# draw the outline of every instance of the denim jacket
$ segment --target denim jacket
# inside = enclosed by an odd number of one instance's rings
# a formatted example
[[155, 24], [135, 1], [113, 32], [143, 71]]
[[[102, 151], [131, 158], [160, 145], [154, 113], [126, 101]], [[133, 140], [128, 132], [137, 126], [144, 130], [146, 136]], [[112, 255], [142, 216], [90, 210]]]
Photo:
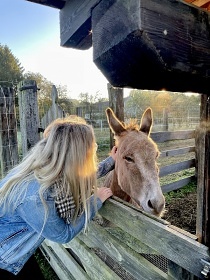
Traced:
[[[1, 207], [0, 210], [0, 269], [4, 269], [9, 271], [16, 275], [21, 269], [29, 258], [41, 244], [46, 239], [60, 243], [67, 243], [72, 239], [83, 229], [85, 222], [85, 215], [84, 213], [76, 219], [75, 223], [70, 224], [66, 224], [63, 219], [58, 216], [53, 198], [50, 191], [44, 194], [45, 201], [47, 202], [49, 212], [45, 224], [45, 212], [44, 207], [40, 199], [38, 190], [40, 186], [36, 179], [35, 179], [29, 183], [24, 197], [13, 212], [1, 216]], [[114, 167], [114, 160], [110, 157], [109, 157], [99, 164], [97, 175], [98, 177], [102, 177]], [[96, 212], [93, 201], [95, 197], [91, 196], [90, 198], [90, 220], [95, 216]], [[96, 206], [98, 211], [102, 206], [102, 201], [97, 197]], [[9, 173], [0, 183], [0, 188], [8, 179], [12, 175]], [[16, 168], [11, 172], [15, 172]]]

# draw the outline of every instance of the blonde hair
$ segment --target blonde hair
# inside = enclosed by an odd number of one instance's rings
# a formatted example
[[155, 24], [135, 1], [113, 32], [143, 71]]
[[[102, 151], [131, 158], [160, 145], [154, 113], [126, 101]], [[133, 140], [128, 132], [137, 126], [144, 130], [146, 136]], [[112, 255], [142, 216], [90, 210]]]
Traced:
[[57, 119], [48, 126], [44, 132], [43, 137], [29, 152], [27, 156], [23, 160], [17, 167], [19, 172], [15, 172], [0, 190], [0, 203], [5, 211], [13, 206], [17, 205], [18, 201], [27, 188], [27, 184], [23, 183], [26, 181], [29, 182], [35, 178], [36, 178], [40, 185], [39, 194], [45, 208], [46, 218], [47, 216], [47, 206], [43, 196], [44, 192], [50, 188], [58, 179], [61, 179], [62, 183], [59, 190], [67, 196], [72, 194], [74, 198], [76, 206], [75, 217], [77, 216], [79, 209], [79, 197], [81, 197], [81, 201], [83, 204], [86, 216], [85, 225], [85, 229], [89, 220], [89, 211], [90, 207], [86, 200], [91, 195], [93, 190], [96, 191], [96, 164], [95, 137], [92, 127], [86, 123], [83, 118], [69, 116], [71, 117]]

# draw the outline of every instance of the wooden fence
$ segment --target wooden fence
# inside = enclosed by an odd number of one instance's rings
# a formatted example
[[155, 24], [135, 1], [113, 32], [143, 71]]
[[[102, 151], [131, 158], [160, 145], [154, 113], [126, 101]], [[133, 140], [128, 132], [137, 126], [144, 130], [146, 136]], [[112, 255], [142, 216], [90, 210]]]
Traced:
[[18, 156], [18, 151], [17, 130], [15, 112], [15, 105], [14, 90], [11, 88], [0, 88], [0, 163], [1, 177], [3, 177], [13, 166], [17, 164], [19, 159]]
[[[180, 148], [171, 148], [166, 150], [165, 147], [161, 152], [160, 157], [165, 159], [173, 157], [179, 157], [184, 155], [189, 158], [190, 154], [190, 159], [167, 165], [160, 168], [159, 178], [169, 175], [182, 171], [186, 171], [192, 168], [196, 168], [195, 149], [195, 141], [190, 145], [184, 145]], [[195, 140], [195, 130], [186, 130], [188, 131], [159, 132], [151, 133], [151, 138], [157, 143], [164, 143], [168, 142], [169, 143], [173, 141], [177, 141], [178, 140], [184, 142], [187, 140], [191, 139]], [[195, 179], [195, 170], [193, 174], [177, 180], [167, 184], [162, 184], [161, 186], [163, 193], [166, 193], [173, 190], [176, 190], [185, 186], [191, 181]]]
[[39, 118], [39, 112], [37, 94], [37, 86], [35, 81], [26, 80], [18, 84], [17, 96], [18, 94], [19, 116], [19, 123], [21, 136], [19, 140], [20, 146], [18, 142], [18, 134], [15, 104], [15, 97], [16, 91], [12, 88], [0, 87], [0, 178], [6, 175], [6, 174], [12, 167], [18, 163], [20, 159], [24, 156], [31, 147], [35, 145], [40, 138], [40, 132], [53, 120], [60, 117], [64, 117], [65, 113], [57, 103], [58, 95], [55, 86], [53, 86], [51, 95], [52, 99], [52, 105], [40, 121]]
[[[194, 275], [204, 280], [202, 272], [204, 265], [201, 260], [209, 259], [208, 248], [196, 241], [197, 237], [189, 233], [178, 228], [163, 220], [142, 212], [129, 204], [115, 197], [114, 199], [109, 199], [99, 212], [99, 216], [91, 223], [87, 234], [82, 233], [76, 238], [67, 244], [60, 245], [50, 241], [45, 241], [42, 246], [42, 251], [60, 279], [126, 279], [130, 280], [137, 279], [193, 279]], [[167, 141], [194, 139], [195, 131], [158, 132], [151, 134], [152, 139], [158, 143], [169, 142]], [[164, 166], [160, 170], [160, 177], [162, 177], [195, 167], [195, 155], [192, 159], [182, 162]], [[195, 146], [186, 146], [186, 147], [164, 150], [161, 151], [161, 157], [166, 158], [195, 152]], [[164, 192], [168, 192], [182, 187], [195, 178], [195, 175], [191, 175], [183, 179], [161, 186]]]
[[[99, 215], [91, 223], [87, 234], [81, 233], [73, 240], [67, 244], [57, 244], [48, 240], [44, 241], [41, 247], [43, 253], [61, 280], [74, 279], [78, 280], [83, 279], [126, 279], [130, 280], [137, 279], [195, 279], [196, 276], [200, 279], [205, 279], [206, 271], [206, 262], [209, 263], [210, 259], [208, 248], [197, 241], [197, 237], [176, 227], [165, 221], [143, 212], [117, 198], [113, 198], [108, 200], [99, 212]], [[167, 141], [192, 138], [196, 135], [194, 131], [182, 131], [180, 132], [160, 132], [151, 134], [154, 141], [162, 143]], [[166, 176], [171, 173], [190, 168], [195, 166], [196, 160], [193, 158], [178, 164], [173, 164], [160, 168], [160, 176]], [[193, 152], [196, 147], [193, 146], [170, 150], [162, 150], [161, 157], [175, 156], [179, 154]], [[189, 178], [162, 186], [164, 192], [181, 187], [194, 177], [189, 176]], [[36, 87], [24, 83], [21, 88], [24, 91], [34, 91]], [[32, 139], [27, 137], [27, 144]], [[38, 123], [35, 132], [38, 133]], [[0, 136], [1, 138], [5, 135], [1, 132]], [[30, 120], [29, 115], [26, 120]]]
[[118, 199], [109, 199], [98, 213], [104, 218], [103, 222], [92, 221], [87, 234], [79, 234], [79, 236], [67, 244], [61, 245], [49, 241], [45, 241], [42, 246], [42, 250], [47, 259], [58, 275], [60, 279], [132, 279], [158, 279], [194, 279], [192, 275], [196, 275], [199, 279], [205, 279], [203, 274], [204, 264], [201, 260], [209, 260], [208, 248], [196, 241], [196, 237], [170, 225], [170, 223], [146, 214]]

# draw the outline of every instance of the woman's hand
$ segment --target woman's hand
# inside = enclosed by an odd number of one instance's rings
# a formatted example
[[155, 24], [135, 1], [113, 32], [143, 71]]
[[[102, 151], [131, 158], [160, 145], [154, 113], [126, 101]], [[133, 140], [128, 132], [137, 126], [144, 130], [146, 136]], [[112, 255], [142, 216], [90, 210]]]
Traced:
[[102, 188], [98, 188], [97, 191], [97, 195], [100, 199], [102, 202], [102, 203], [106, 200], [113, 195], [113, 194], [110, 188], [104, 187], [100, 187]]
[[111, 149], [110, 156], [115, 160], [116, 160], [117, 148], [116, 146], [113, 146], [112, 151]]

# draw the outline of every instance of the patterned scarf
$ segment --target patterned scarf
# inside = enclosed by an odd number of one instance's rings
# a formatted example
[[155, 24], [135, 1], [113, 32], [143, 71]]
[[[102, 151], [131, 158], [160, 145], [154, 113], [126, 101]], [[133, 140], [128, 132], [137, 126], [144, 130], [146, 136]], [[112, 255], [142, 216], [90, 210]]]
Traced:
[[[60, 179], [54, 183], [53, 187], [57, 194], [55, 201], [56, 209], [58, 213], [59, 216], [68, 224], [72, 223], [74, 216], [75, 216], [76, 206], [74, 198], [72, 194], [66, 195], [65, 193], [60, 191], [60, 187], [62, 183], [62, 180]], [[79, 205], [80, 205], [77, 217], [81, 216], [84, 210], [83, 204], [81, 201], [81, 196], [79, 199]]]

